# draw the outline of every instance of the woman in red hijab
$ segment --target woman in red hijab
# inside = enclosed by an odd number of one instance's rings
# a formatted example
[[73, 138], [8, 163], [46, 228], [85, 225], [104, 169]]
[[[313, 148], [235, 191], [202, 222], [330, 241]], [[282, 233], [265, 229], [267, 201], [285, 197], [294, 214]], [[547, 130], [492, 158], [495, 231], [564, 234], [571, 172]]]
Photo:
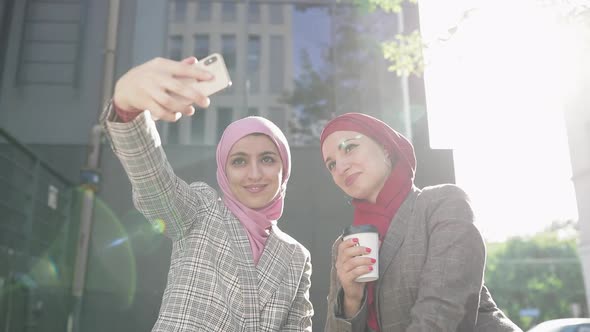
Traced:
[[353, 225], [372, 225], [377, 228], [381, 244], [379, 250], [379, 280], [365, 283], [355, 281], [356, 278], [373, 270], [376, 261], [366, 256], [368, 248], [358, 244], [355, 237], [344, 241], [339, 237], [332, 248], [333, 261], [330, 286], [328, 314], [325, 331], [379, 331], [383, 332], [414, 331], [522, 331], [497, 308], [483, 282], [486, 255], [484, 242], [478, 230], [473, 224], [474, 216], [466, 193], [455, 185], [441, 185], [419, 189], [414, 186], [416, 160], [413, 147], [407, 139], [383, 122], [365, 114], [348, 113], [332, 119], [325, 127], [320, 137], [323, 160], [336, 185], [353, 198], [354, 214]]

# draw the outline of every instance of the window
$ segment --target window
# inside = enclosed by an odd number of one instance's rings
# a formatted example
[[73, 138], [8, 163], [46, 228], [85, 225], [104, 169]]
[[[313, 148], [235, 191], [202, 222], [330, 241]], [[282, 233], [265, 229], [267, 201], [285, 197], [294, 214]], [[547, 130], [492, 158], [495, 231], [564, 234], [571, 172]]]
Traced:
[[251, 2], [249, 3], [248, 4], [248, 23], [260, 23], [260, 7], [259, 3], [255, 2]]
[[[42, 3], [38, 1], [29, 1], [26, 6], [27, 10], [18, 21], [23, 24], [22, 38], [20, 51], [17, 56], [18, 62], [16, 84], [21, 85], [44, 84], [77, 87], [79, 78], [82, 41], [84, 37], [83, 28], [86, 23], [82, 14], [86, 9], [86, 2], [68, 2], [46, 1]], [[4, 14], [0, 11], [0, 25], [3, 31], [8, 35], [10, 19], [6, 16], [13, 15], [11, 7], [15, 5], [5, 1], [0, 1], [0, 10], [7, 10]], [[2, 36], [2, 43], [7, 44], [11, 42]]]
[[191, 117], [191, 144], [205, 144], [205, 127], [207, 112], [205, 109], [196, 108], [196, 112], [195, 115]]
[[[237, 66], [236, 43], [236, 35], [222, 35], [222, 47], [221, 51], [223, 55], [225, 62], [231, 77], [235, 79]], [[233, 89], [225, 89], [223, 93], [229, 93]]]
[[175, 0], [174, 3], [174, 14], [173, 21], [176, 22], [184, 22], [186, 17], [187, 7], [187, 0]]
[[174, 60], [181, 60], [182, 58], [182, 50], [183, 38], [184, 37], [176, 35], [178, 36], [172, 36], [169, 38], [168, 53], [168, 57]]
[[271, 36], [270, 43], [270, 56], [269, 63], [270, 61], [269, 72], [269, 89], [271, 93], [278, 94], [283, 92], [284, 88], [284, 64], [285, 58], [284, 45], [283, 36]]
[[276, 24], [274, 25], [283, 24], [284, 20], [283, 15], [283, 5], [281, 4], [280, 4], [273, 3], [269, 4], [269, 20], [271, 24]]
[[248, 116], [258, 116], [259, 114], [259, 112], [257, 108], [255, 107], [249, 107], [248, 110]]
[[[355, 109], [364, 101], [376, 106], [397, 107], [395, 96], [375, 87], [386, 86], [396, 92], [399, 83], [395, 73], [388, 72], [381, 50], [370, 46], [388, 38], [397, 28], [396, 14], [359, 12], [357, 7], [341, 1], [314, 1], [308, 2], [269, 0], [185, 0], [175, 9], [176, 0], [168, 0], [169, 19], [173, 19], [177, 10], [186, 3], [188, 13], [183, 23], [168, 24], [164, 56], [180, 60], [190, 55], [202, 58], [216, 51], [223, 55], [233, 82], [232, 86], [213, 96], [213, 109], [207, 112], [207, 123], [186, 121], [182, 126], [180, 142], [194, 144], [201, 141], [206, 144], [216, 142], [218, 117], [216, 107], [230, 107], [227, 119], [250, 115], [273, 116], [277, 122], [286, 124], [293, 120], [292, 133], [301, 133], [303, 142], [317, 142], [317, 128], [321, 127], [321, 122], [331, 116]], [[219, 114], [220, 129], [226, 125], [225, 116]], [[270, 107], [282, 107], [282, 109], [271, 111]]]
[[237, 7], [235, 0], [232, 0], [228, 1], [222, 2], [221, 14], [223, 23], [224, 22], [234, 22], [236, 21], [236, 17]]
[[283, 130], [287, 127], [285, 126], [286, 120], [286, 111], [284, 108], [278, 107], [270, 107], [269, 110], [268, 116], [269, 120], [270, 120], [280, 128]]
[[208, 54], [209, 56], [210, 48], [210, 40], [208, 35], [202, 34], [196, 34], [194, 37], [194, 48], [193, 55], [197, 57], [199, 60], [206, 57]]
[[168, 121], [167, 126], [166, 144], [179, 144], [180, 142], [179, 138], [180, 136], [180, 124], [179, 122], [173, 123]]
[[217, 116], [217, 140], [221, 139], [222, 134], [225, 129], [233, 120], [233, 111], [231, 108], [227, 107], [218, 107], [216, 112]]
[[247, 78], [249, 82], [249, 93], [258, 93], [260, 89], [260, 67], [261, 45], [261, 41], [260, 36], [254, 35], [248, 35], [247, 66]]
[[197, 4], [196, 20], [199, 21], [210, 21], [211, 18], [212, 4], [210, 0], [200, 0], [196, 2]]

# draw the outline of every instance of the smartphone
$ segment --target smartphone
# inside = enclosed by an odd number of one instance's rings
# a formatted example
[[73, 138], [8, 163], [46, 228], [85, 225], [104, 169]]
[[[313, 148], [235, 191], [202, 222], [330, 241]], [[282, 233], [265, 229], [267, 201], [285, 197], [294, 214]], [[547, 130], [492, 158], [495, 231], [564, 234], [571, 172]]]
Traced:
[[222, 55], [218, 53], [213, 53], [195, 63], [198, 66], [214, 75], [214, 79], [207, 81], [201, 81], [196, 83], [196, 85], [204, 95], [209, 96], [223, 89], [228, 87], [232, 84], [230, 76]]

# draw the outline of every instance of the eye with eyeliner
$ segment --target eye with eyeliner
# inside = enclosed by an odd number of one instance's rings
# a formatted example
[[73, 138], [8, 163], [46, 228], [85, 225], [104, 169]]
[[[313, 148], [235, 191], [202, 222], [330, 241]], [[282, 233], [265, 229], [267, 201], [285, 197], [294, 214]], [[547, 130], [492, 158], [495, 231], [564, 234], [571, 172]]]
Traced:
[[332, 171], [334, 168], [336, 164], [334, 161], [331, 161], [327, 163], [326, 166], [329, 171]]
[[231, 164], [233, 166], [241, 166], [246, 164], [246, 159], [242, 157], [238, 157], [234, 159], [232, 159]]
[[[338, 144], [338, 150], [343, 152], [345, 155], [349, 153], [357, 147], [360, 145], [349, 141], [358, 140], [364, 136], [359, 134], [353, 137], [346, 139], [342, 141]], [[332, 172], [336, 165], [336, 161], [332, 160], [329, 160], [326, 164], [327, 169], [331, 172]]]
[[266, 155], [261, 158], [262, 163], [267, 164], [274, 164], [276, 161], [276, 159], [269, 155]]
[[359, 144], [353, 143], [348, 143], [350, 144], [345, 144], [342, 148], [342, 149], [344, 152], [346, 154], [355, 149]]

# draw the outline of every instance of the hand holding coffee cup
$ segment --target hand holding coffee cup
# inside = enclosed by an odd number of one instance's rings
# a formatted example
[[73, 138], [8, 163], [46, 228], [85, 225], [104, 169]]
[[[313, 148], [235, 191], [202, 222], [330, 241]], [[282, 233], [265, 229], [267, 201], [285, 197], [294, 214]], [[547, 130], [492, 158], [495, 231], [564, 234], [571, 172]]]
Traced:
[[370, 252], [363, 256], [376, 260], [372, 266], [374, 268], [369, 272], [360, 276], [355, 279], [356, 282], [368, 282], [377, 280], [379, 275], [378, 268], [379, 246], [379, 234], [377, 228], [372, 225], [360, 225], [356, 226], [352, 225], [345, 228], [342, 235], [342, 239], [345, 241], [354, 238], [358, 239], [357, 245], [370, 248]]

